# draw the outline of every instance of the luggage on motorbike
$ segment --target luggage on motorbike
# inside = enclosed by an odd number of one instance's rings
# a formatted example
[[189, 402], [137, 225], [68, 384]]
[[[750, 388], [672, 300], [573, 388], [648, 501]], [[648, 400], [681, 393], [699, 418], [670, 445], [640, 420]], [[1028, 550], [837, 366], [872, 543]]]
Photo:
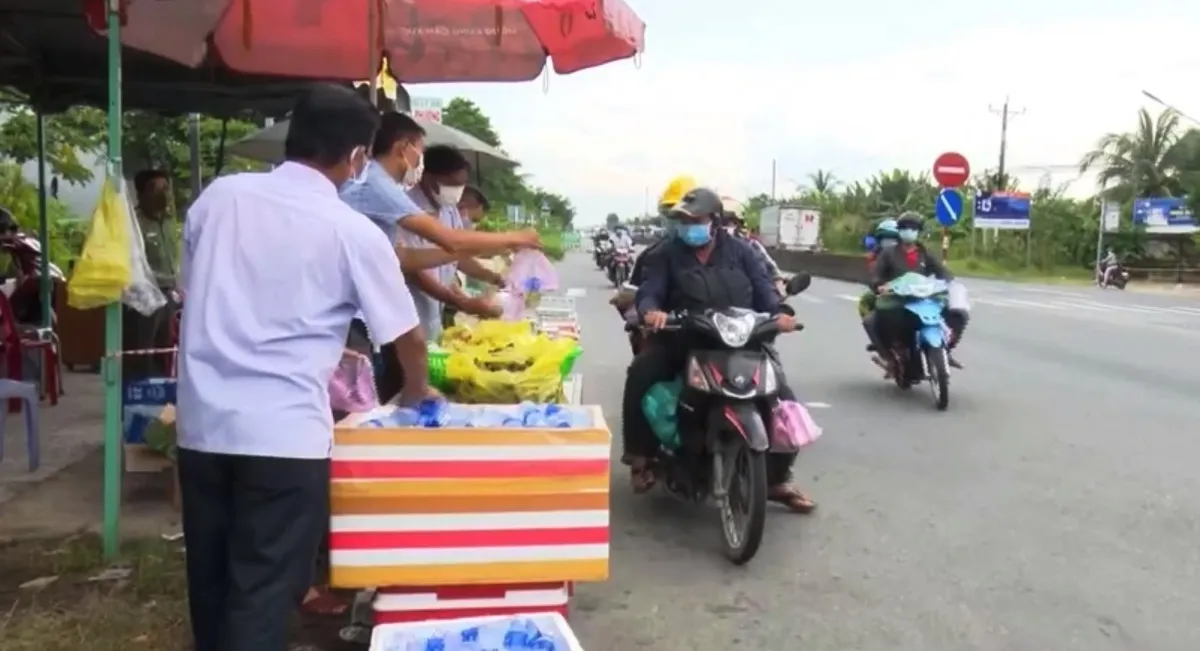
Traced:
[[965, 285], [958, 281], [954, 281], [949, 284], [947, 298], [947, 309], [955, 311], [969, 312], [970, 306], [967, 289]]
[[771, 452], [794, 453], [809, 445], [819, 438], [823, 433], [822, 428], [818, 426], [805, 406], [796, 401], [780, 400], [772, 411], [771, 438]]
[[680, 446], [680, 440], [677, 417], [678, 400], [683, 386], [681, 378], [670, 382], [662, 382], [653, 386], [642, 399], [642, 408], [652, 429], [664, 448], [671, 450], [677, 450]]

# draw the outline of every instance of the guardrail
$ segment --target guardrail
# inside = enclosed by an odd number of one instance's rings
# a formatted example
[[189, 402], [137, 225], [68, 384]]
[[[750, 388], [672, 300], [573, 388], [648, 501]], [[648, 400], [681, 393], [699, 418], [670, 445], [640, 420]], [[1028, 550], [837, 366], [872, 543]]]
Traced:
[[816, 277], [827, 278], [865, 284], [869, 281], [867, 262], [865, 255], [849, 255], [777, 249], [768, 249], [771, 255], [783, 271], [795, 273], [803, 271]]

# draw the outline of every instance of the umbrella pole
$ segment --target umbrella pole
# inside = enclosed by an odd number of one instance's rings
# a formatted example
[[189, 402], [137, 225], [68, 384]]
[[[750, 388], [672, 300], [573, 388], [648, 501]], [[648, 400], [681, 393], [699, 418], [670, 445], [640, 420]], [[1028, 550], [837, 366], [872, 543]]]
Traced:
[[483, 181], [480, 152], [476, 151], [475, 156], [476, 183], [482, 193]]
[[[113, 560], [119, 553], [121, 486], [121, 375], [122, 309], [118, 301], [105, 306], [105, 357], [103, 361], [105, 385], [103, 515], [103, 549], [105, 558]], [[107, 16], [108, 36], [107, 47], [108, 97], [107, 126], [107, 170], [109, 181], [119, 194], [124, 192], [121, 149], [122, 145], [121, 52], [119, 2], [107, 2]]]
[[189, 149], [189, 157], [191, 201], [195, 202], [201, 191], [203, 183], [200, 150], [200, 141], [199, 126], [200, 114], [191, 112], [187, 117]]
[[41, 249], [39, 290], [41, 303], [41, 320], [43, 328], [52, 328], [52, 305], [51, 301], [52, 285], [49, 271], [50, 253], [48, 231], [48, 207], [46, 173], [45, 119], [42, 112], [39, 108], [35, 113], [38, 169], [38, 218], [39, 229], [38, 236]]
[[380, 72], [380, 64], [377, 60], [376, 49], [379, 45], [377, 37], [376, 17], [375, 12], [376, 4], [375, 0], [368, 0], [368, 20], [367, 29], [368, 51], [368, 63], [369, 97], [372, 106], [378, 108], [378, 79]]

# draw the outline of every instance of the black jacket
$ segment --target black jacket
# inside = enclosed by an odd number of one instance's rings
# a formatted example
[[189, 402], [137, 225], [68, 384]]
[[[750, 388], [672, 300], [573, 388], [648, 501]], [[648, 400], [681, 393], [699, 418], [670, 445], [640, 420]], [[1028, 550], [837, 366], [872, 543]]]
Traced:
[[643, 282], [639, 284], [636, 299], [637, 312], [642, 315], [655, 310], [668, 311], [681, 307], [680, 280], [687, 274], [696, 270], [741, 272], [749, 283], [750, 295], [741, 297], [746, 306], [758, 311], [773, 314], [779, 313], [779, 302], [772, 278], [763, 259], [751, 245], [718, 229], [715, 235], [715, 246], [708, 261], [702, 264], [696, 257], [695, 250], [676, 238], [664, 239], [661, 247], [647, 259]]
[[910, 264], [907, 253], [903, 244], [893, 247], [881, 249], [870, 268], [870, 287], [875, 288], [892, 281], [906, 273], [912, 272], [927, 276], [931, 275], [947, 282], [953, 280], [953, 276], [937, 257], [929, 253], [923, 245], [916, 244], [916, 264]]

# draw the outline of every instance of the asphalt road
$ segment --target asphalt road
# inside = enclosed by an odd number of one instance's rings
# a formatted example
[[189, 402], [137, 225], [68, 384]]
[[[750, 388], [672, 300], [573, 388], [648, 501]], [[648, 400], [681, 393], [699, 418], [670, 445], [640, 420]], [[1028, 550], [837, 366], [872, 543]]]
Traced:
[[[968, 280], [975, 306], [960, 358], [967, 368], [953, 376], [950, 409], [936, 413], [924, 387], [903, 395], [868, 362], [854, 303], [859, 287], [818, 279], [807, 293], [793, 300], [806, 330], [779, 339], [789, 378], [826, 433], [799, 458], [798, 482], [820, 502], [819, 512], [807, 517], [771, 510], [763, 549], [748, 567], [731, 567], [720, 555], [716, 513], [660, 494], [633, 496], [625, 470], [614, 462], [612, 505], [612, 577], [607, 583], [578, 586], [571, 620], [587, 650], [697, 650], [1033, 651], [1194, 651], [1200, 648], [1200, 336], [1200, 299]], [[619, 395], [630, 354], [604, 280], [585, 255], [576, 253], [559, 267], [566, 286], [587, 290], [582, 300], [584, 401], [603, 405], [614, 435], [614, 460], [619, 454]]]

